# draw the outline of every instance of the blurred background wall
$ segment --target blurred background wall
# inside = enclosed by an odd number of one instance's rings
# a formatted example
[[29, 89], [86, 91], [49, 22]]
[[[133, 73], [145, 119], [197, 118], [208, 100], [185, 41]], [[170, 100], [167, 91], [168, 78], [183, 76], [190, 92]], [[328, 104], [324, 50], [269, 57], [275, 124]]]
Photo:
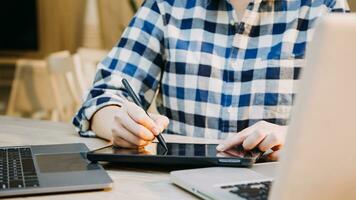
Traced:
[[[14, 114], [15, 112], [9, 112], [9, 104], [22, 112], [17, 114], [30, 113], [35, 109], [45, 109], [53, 107], [52, 103], [57, 99], [48, 99], [54, 96], [48, 92], [54, 89], [49, 79], [44, 81], [49, 75], [50, 68], [47, 64], [48, 57], [60, 51], [67, 51], [76, 58], [80, 56], [81, 65], [90, 66], [82, 69], [76, 68], [74, 72], [83, 71], [86, 77], [79, 78], [81, 89], [85, 88], [85, 84], [91, 83], [96, 64], [116, 43], [138, 7], [142, 4], [143, 0], [25, 0], [5, 0], [0, 2], [0, 25], [2, 30], [0, 34], [0, 114]], [[75, 66], [79, 66], [77, 58]], [[13, 91], [19, 95], [12, 95]], [[66, 98], [61, 104], [65, 104]]]
[[[42, 57], [59, 50], [68, 50], [74, 53], [78, 47], [87, 45], [99, 48], [110, 49], [118, 39], [134, 13], [134, 8], [140, 6], [143, 0], [56, 0], [32, 0], [35, 4], [37, 11], [39, 48], [37, 51], [3, 51], [0, 46], [0, 56], [5, 57]], [[16, 13], [16, 9], [12, 10], [7, 9], [7, 16], [9, 21]], [[12, 0], [11, 6], [15, 6], [17, 2], [21, 3], [21, 0]], [[94, 40], [94, 42], [86, 43], [85, 39]], [[2, 17], [5, 17], [3, 13]]]
[[348, 0], [350, 7], [353, 13], [354, 12], [356, 11], [356, 0]]
[[[130, 5], [130, 1], [114, 0], [99, 0], [98, 3], [99, 13], [100, 13], [102, 36], [102, 43], [103, 47], [107, 49], [111, 49], [116, 42], [117, 42], [123, 31], [129, 22], [133, 15], [133, 9]], [[142, 4], [143, 0], [135, 0], [137, 6]]]

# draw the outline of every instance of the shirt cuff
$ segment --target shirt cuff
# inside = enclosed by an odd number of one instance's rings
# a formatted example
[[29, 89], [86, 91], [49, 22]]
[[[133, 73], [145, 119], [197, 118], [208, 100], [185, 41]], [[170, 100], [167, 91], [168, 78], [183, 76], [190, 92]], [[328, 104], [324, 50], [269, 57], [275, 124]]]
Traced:
[[124, 100], [120, 97], [114, 98], [112, 96], [108, 97], [98, 97], [90, 100], [84, 103], [75, 116], [72, 122], [80, 136], [85, 137], [96, 137], [96, 134], [90, 129], [91, 125], [91, 119], [95, 113], [99, 110], [104, 107], [113, 105], [120, 106], [122, 105], [123, 101]]

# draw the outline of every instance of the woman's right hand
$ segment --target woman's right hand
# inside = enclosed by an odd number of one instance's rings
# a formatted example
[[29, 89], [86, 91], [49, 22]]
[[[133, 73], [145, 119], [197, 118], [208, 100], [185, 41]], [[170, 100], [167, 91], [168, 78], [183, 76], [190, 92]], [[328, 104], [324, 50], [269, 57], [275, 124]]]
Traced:
[[160, 133], [167, 128], [169, 121], [167, 117], [162, 115], [150, 113], [150, 117], [146, 114], [144, 110], [135, 104], [126, 100], [121, 107], [117, 106], [107, 106], [97, 111], [92, 118], [91, 126], [91, 130], [95, 132], [98, 136], [108, 140], [112, 140], [115, 145], [126, 148], [133, 148], [142, 147], [147, 145]]

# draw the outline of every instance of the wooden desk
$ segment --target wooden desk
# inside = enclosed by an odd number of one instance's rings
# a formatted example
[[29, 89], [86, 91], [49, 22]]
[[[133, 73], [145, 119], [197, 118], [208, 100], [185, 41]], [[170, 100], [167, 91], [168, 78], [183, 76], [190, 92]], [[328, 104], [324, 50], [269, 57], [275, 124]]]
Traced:
[[[167, 199], [196, 199], [196, 197], [171, 184], [169, 180], [169, 171], [166, 169], [146, 169], [138, 168], [118, 167], [116, 166], [107, 168], [108, 173], [114, 182], [112, 190], [103, 191], [83, 192], [60, 194], [56, 194], [27, 197], [25, 198], [30, 200], [35, 199], [49, 199], [54, 200], [73, 199], [94, 200], [103, 199], [107, 200], [114, 199]], [[99, 148], [107, 144], [105, 141], [94, 138], [83, 138], [78, 136], [72, 125], [63, 123], [31, 120], [0, 116], [0, 146], [27, 145], [74, 143], [80, 142], [84, 143], [91, 149]], [[219, 141], [215, 140], [170, 135], [165, 135], [166, 141], [178, 141], [202, 143], [215, 143]], [[12, 200], [17, 199], [23, 199], [26, 197], [20, 197], [16, 198], [11, 198]]]

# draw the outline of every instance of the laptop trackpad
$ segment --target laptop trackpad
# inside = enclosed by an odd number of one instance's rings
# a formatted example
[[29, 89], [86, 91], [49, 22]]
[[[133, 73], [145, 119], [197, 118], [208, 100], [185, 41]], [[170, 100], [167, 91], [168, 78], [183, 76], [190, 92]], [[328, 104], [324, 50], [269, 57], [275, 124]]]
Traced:
[[91, 164], [79, 153], [70, 153], [66, 154], [44, 154], [36, 155], [36, 159], [39, 169], [40, 173], [46, 173], [65, 172], [76, 171], [95, 170], [100, 168], [96, 165]]

